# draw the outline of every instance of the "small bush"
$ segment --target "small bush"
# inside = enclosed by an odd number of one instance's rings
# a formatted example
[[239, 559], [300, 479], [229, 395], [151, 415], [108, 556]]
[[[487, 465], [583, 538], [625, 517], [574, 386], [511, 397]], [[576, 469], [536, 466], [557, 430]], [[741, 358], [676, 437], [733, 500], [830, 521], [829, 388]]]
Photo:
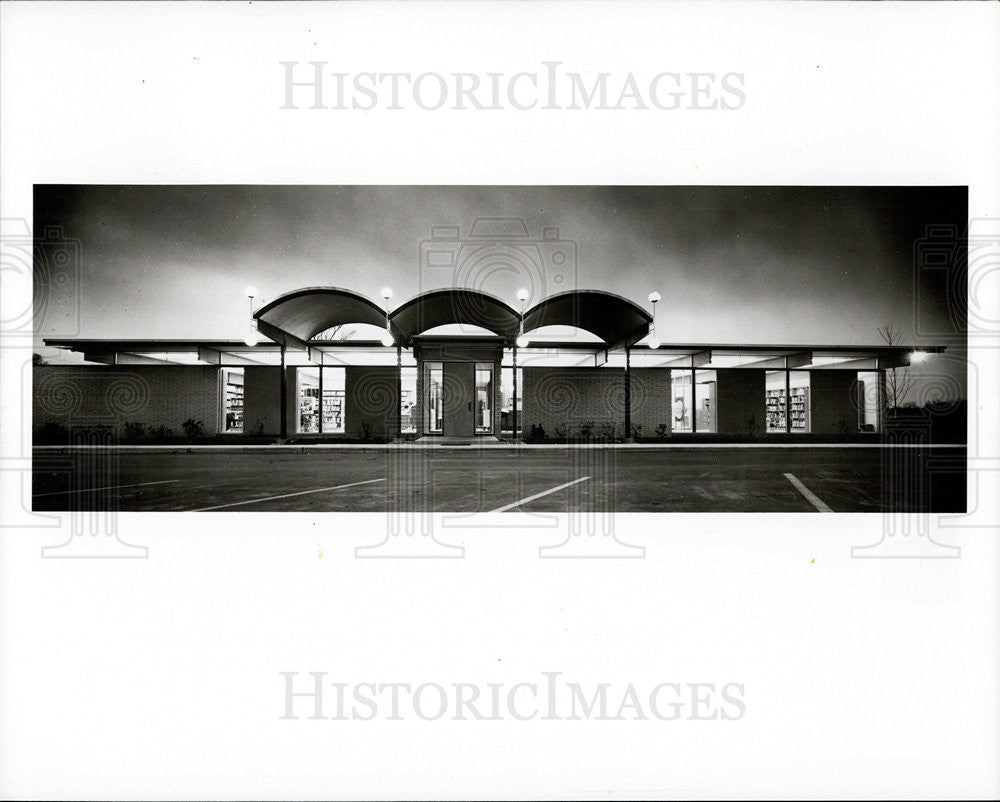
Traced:
[[138, 441], [144, 438], [145, 434], [145, 428], [143, 423], [133, 421], [124, 423], [122, 436], [125, 441], [132, 442]]
[[662, 439], [666, 437], [668, 430], [667, 424], [661, 423], [656, 426], [655, 433], [658, 438]]
[[557, 424], [554, 428], [555, 436], [556, 438], [564, 440], [567, 436], [567, 430], [565, 425], [561, 425]]
[[69, 432], [65, 426], [56, 422], [48, 422], [39, 428], [34, 435], [34, 441], [40, 444], [55, 445], [67, 444], [69, 437]]
[[173, 430], [163, 425], [158, 426], [150, 429], [147, 435], [148, 439], [155, 442], [163, 442], [173, 438]]
[[530, 442], [542, 442], [545, 437], [545, 431], [542, 425], [538, 424], [531, 425], [529, 436], [526, 439]]
[[602, 422], [600, 429], [600, 437], [606, 441], [613, 442], [615, 438], [616, 426], [616, 422]]
[[593, 421], [585, 421], [580, 423], [580, 434], [583, 439], [589, 439], [591, 436], [595, 425]]
[[196, 421], [192, 418], [188, 418], [182, 425], [185, 435], [189, 439], [193, 439], [202, 436], [204, 433], [204, 426], [201, 420]]
[[639, 439], [641, 436], [642, 428], [642, 424], [632, 424], [631, 427], [632, 439]]
[[361, 435], [362, 439], [367, 442], [372, 439], [375, 423], [374, 419], [367, 418], [360, 421]]

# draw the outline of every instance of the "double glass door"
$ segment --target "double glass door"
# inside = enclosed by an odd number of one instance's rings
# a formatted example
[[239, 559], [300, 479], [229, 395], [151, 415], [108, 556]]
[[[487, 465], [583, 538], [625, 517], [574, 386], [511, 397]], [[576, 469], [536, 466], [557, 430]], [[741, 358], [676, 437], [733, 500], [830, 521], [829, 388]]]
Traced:
[[449, 437], [472, 437], [477, 434], [489, 434], [493, 432], [494, 367], [492, 363], [470, 362], [426, 363], [427, 431]]

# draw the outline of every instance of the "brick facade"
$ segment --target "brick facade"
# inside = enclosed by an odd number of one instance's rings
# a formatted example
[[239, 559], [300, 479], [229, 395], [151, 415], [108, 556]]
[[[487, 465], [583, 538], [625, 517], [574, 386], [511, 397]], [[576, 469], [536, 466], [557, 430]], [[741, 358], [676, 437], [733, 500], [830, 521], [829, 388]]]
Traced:
[[370, 437], [395, 437], [400, 410], [397, 366], [347, 366], [345, 376], [345, 400], [344, 425], [347, 436], [360, 438], [364, 436], [366, 425]]
[[530, 436], [533, 425], [541, 425], [548, 437], [579, 436], [582, 423], [591, 423], [593, 435], [601, 434], [606, 426], [614, 425], [617, 437], [624, 437], [624, 370], [613, 368], [571, 368], [525, 367], [523, 371], [523, 388], [521, 429], [526, 436]]
[[206, 435], [219, 432], [220, 402], [219, 368], [213, 366], [159, 365], [98, 366], [94, 365], [35, 365], [33, 369], [33, 432], [50, 422], [70, 428], [75, 425], [113, 425], [119, 430], [127, 423], [138, 423], [148, 429], [163, 425], [177, 434], [184, 434], [183, 423], [189, 418], [200, 422]]

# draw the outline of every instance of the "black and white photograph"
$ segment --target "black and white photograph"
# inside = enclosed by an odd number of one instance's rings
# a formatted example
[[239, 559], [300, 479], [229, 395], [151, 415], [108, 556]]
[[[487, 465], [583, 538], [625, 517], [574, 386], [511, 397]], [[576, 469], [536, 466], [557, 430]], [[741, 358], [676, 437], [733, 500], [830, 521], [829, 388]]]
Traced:
[[[963, 187], [265, 187], [36, 186], [35, 191], [38, 266], [32, 432], [36, 449], [31, 497], [39, 510], [570, 512], [965, 512], [967, 189]], [[76, 314], [81, 324], [76, 337], [51, 336]], [[116, 459], [94, 468], [104, 445], [116, 448]]]
[[1000, 95], [997, 70], [1000, 3], [764, 0], [206, 2], [0, 0], [0, 799], [46, 800], [1000, 799]]

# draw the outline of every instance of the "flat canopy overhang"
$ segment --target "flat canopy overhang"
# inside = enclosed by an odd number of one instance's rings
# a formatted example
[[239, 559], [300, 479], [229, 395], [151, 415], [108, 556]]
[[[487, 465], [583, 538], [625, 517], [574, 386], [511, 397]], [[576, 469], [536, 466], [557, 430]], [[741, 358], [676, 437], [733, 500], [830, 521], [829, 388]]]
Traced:
[[574, 290], [551, 296], [541, 301], [526, 312], [524, 318], [524, 333], [550, 326], [569, 326], [586, 331], [598, 337], [607, 349], [629, 348], [648, 334], [652, 318], [643, 308], [620, 296], [608, 292], [592, 290]]
[[[632, 345], [633, 356], [656, 356], [665, 361], [678, 360], [676, 367], [705, 366], [781, 369], [797, 369], [848, 368], [862, 360], [874, 361], [872, 368], [887, 369], [908, 365], [911, 352], [944, 353], [946, 346], [898, 346], [730, 344], [671, 344], [653, 350], [644, 345]], [[137, 357], [139, 364], [146, 361], [160, 363], [173, 361], [172, 355], [190, 354], [191, 359], [177, 364], [188, 364], [193, 360], [203, 364], [225, 364], [227, 356], [253, 360], [254, 355], [277, 354], [281, 346], [270, 341], [250, 346], [239, 340], [43, 338], [44, 346], [80, 353], [89, 361], [113, 364]], [[387, 348], [375, 341], [350, 339], [341, 341], [315, 340], [305, 343], [304, 351], [314, 354], [359, 351], [384, 352], [395, 351], [395, 347]], [[537, 353], [594, 351], [595, 343], [565, 342], [545, 342], [522, 350]], [[459, 338], [425, 336], [412, 338], [412, 344], [431, 341], [454, 342]], [[493, 342], [495, 338], [485, 337], [460, 338], [463, 342], [478, 340]]]

